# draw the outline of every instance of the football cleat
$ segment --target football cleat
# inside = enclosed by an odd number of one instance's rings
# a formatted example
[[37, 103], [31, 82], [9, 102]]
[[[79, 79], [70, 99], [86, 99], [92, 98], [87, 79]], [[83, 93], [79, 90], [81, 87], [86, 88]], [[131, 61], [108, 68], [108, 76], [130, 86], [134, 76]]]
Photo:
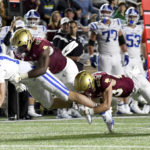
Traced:
[[85, 116], [87, 121], [89, 125], [92, 123], [92, 116], [91, 115], [87, 115]]
[[150, 110], [150, 105], [147, 105], [145, 104], [142, 111], [144, 114], [149, 114]]
[[62, 118], [67, 119], [71, 119], [73, 117], [71, 116], [70, 116], [65, 108], [63, 109], [57, 109], [57, 114], [56, 118], [59, 119], [64, 119]]
[[29, 109], [28, 111], [28, 115], [32, 117], [41, 117], [43, 115], [39, 114], [38, 114], [34, 111]]
[[68, 114], [74, 118], [81, 118], [83, 116], [75, 109], [71, 108], [68, 110]]
[[139, 108], [138, 103], [137, 101], [133, 101], [130, 105], [130, 108], [133, 113], [140, 114], [144, 114], [144, 112]]
[[113, 130], [114, 125], [114, 121], [112, 117], [111, 110], [108, 110], [102, 113], [101, 114], [103, 119], [106, 124], [109, 131], [110, 132], [114, 131]]
[[133, 114], [130, 110], [129, 106], [124, 104], [120, 105], [118, 105], [117, 110], [117, 114], [130, 114], [128, 115]]

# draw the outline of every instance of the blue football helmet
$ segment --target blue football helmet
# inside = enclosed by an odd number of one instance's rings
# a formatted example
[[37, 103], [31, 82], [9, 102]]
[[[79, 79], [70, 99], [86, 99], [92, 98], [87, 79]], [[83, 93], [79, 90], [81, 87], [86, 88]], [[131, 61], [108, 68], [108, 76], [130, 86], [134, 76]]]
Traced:
[[100, 19], [105, 20], [103, 19], [107, 20], [111, 18], [112, 18], [113, 11], [112, 7], [108, 4], [103, 4], [100, 8], [99, 12], [100, 18]]
[[[137, 23], [139, 19], [139, 13], [134, 7], [130, 7], [130, 9], [129, 7], [125, 13], [126, 20], [128, 24], [133, 25]], [[132, 18], [133, 17], [135, 18]]]
[[25, 16], [25, 21], [27, 26], [31, 26], [32, 27], [38, 25], [40, 21], [40, 16], [38, 12], [36, 10], [32, 9], [26, 13]]

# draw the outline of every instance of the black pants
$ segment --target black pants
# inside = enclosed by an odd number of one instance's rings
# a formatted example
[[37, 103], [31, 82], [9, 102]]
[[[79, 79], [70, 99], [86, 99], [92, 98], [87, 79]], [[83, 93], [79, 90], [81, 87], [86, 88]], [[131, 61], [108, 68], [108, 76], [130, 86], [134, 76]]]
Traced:
[[[12, 117], [16, 115], [17, 113], [17, 93], [15, 86], [12, 83], [8, 82], [8, 117]], [[18, 98], [19, 96], [19, 119], [21, 119], [27, 116], [28, 106], [28, 101], [29, 93], [27, 91], [23, 91], [23, 92], [18, 93], [19, 94]]]
[[74, 61], [77, 66], [78, 70], [81, 71], [83, 70], [84, 65], [82, 63], [75, 61]]

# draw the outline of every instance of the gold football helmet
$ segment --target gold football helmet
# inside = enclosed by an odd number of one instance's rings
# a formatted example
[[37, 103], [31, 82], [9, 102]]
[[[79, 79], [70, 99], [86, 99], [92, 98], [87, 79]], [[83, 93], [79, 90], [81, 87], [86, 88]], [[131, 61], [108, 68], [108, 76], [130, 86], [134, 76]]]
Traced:
[[78, 73], [75, 78], [74, 85], [74, 86], [76, 90], [81, 92], [84, 93], [87, 91], [91, 90], [91, 93], [95, 88], [94, 77], [89, 73], [88, 72], [84, 70], [84, 71]]
[[13, 36], [11, 40], [12, 47], [13, 46], [19, 47], [23, 46], [27, 46], [27, 50], [30, 51], [33, 41], [33, 38], [29, 30], [25, 29], [20, 29], [16, 31]]

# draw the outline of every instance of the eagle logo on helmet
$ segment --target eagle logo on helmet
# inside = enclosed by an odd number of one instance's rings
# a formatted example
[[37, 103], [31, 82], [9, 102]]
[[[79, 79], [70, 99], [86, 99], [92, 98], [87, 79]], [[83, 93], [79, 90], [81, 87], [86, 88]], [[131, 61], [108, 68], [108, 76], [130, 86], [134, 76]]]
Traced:
[[82, 92], [80, 93], [84, 93], [88, 90], [89, 92], [90, 90], [93, 91], [95, 87], [94, 81], [94, 77], [91, 75], [86, 71], [81, 71], [83, 72], [79, 72], [75, 78], [74, 85], [74, 86], [76, 90]]
[[25, 29], [20, 29], [15, 32], [13, 38], [12, 36], [11, 42], [12, 46], [21, 47], [22, 46], [26, 46], [28, 51], [30, 51], [32, 46], [33, 40], [33, 38], [29, 30]]

